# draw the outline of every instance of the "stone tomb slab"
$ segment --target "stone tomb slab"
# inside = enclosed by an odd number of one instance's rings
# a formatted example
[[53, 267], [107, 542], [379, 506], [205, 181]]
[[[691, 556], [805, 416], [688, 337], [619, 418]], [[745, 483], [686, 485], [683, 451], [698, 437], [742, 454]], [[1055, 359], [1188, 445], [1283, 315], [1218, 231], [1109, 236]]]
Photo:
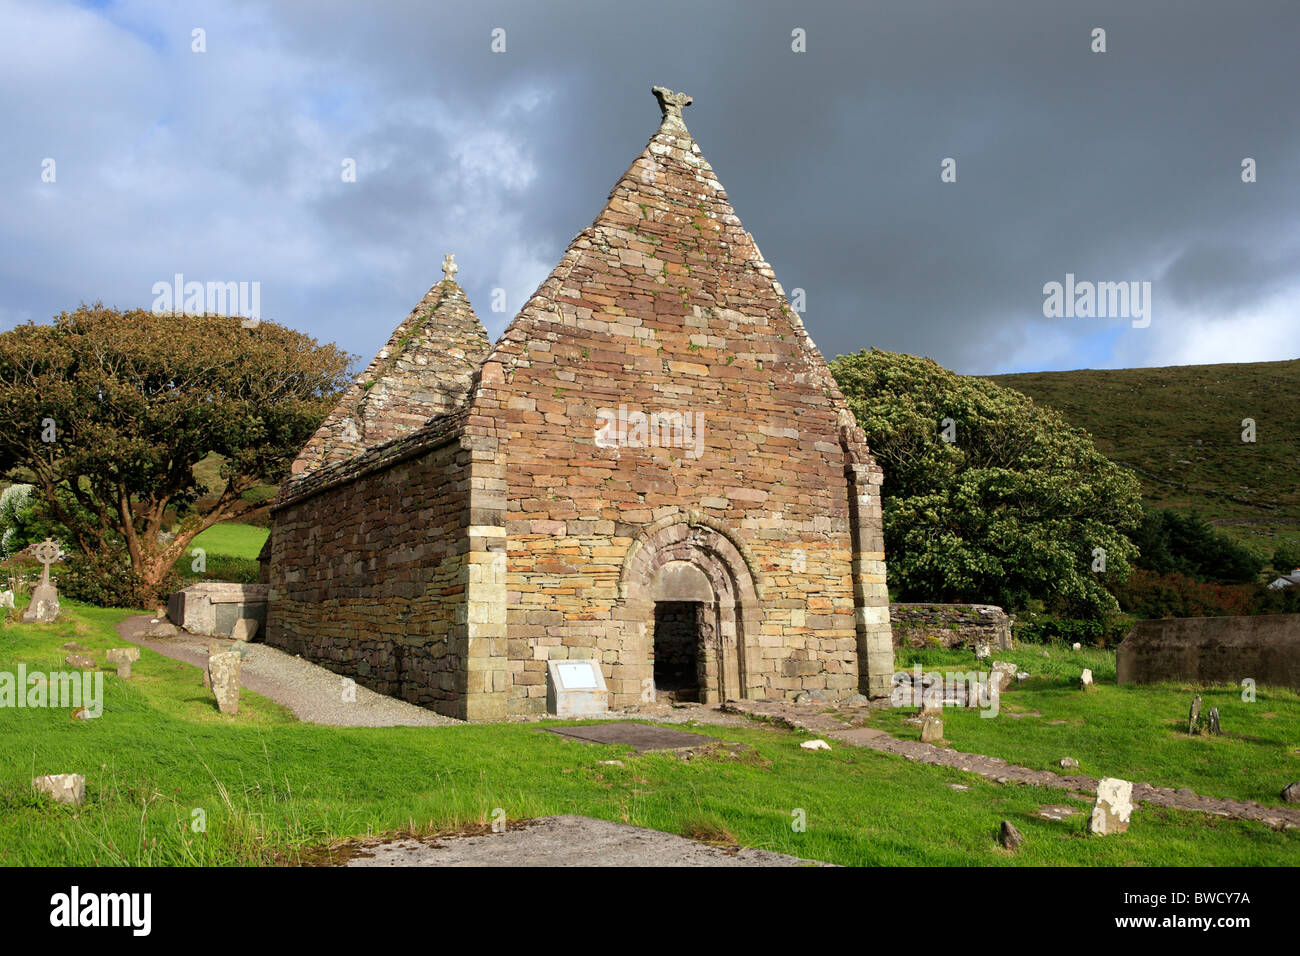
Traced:
[[609, 721], [601, 724], [546, 728], [549, 732], [588, 743], [608, 745], [624, 745], [632, 747], [639, 753], [667, 750], [684, 750], [725, 743], [717, 738], [654, 725], [617, 721]]

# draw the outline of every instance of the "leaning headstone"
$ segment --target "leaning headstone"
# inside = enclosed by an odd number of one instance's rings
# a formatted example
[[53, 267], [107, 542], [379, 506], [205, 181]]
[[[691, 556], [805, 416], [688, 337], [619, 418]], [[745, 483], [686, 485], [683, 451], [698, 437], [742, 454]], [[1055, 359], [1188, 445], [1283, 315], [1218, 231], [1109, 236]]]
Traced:
[[1079, 680], [1080, 690], [1087, 691], [1094, 689], [1094, 683], [1092, 671], [1087, 668], [1083, 669]]
[[240, 618], [235, 623], [232, 629], [231, 638], [237, 642], [248, 642], [252, 641], [257, 632], [259, 625], [259, 621], [254, 618]]
[[1023, 841], [1023, 837], [1019, 830], [1008, 821], [1004, 820], [1000, 826], [999, 839], [1002, 846], [1011, 851], [1017, 850]]
[[49, 577], [49, 566], [58, 560], [59, 548], [57, 542], [47, 539], [33, 548], [33, 555], [44, 565], [41, 580], [33, 590], [30, 603], [23, 615], [22, 621], [46, 623], [52, 622], [58, 617], [60, 610], [57, 592]]
[[139, 659], [140, 655], [139, 647], [110, 649], [107, 653], [107, 661], [117, 666], [117, 677], [125, 679], [130, 679], [132, 670], [132, 664]]
[[926, 716], [922, 722], [921, 731], [921, 742], [926, 743], [930, 743], [942, 739], [943, 735], [943, 723], [939, 718], [931, 716]]
[[1188, 725], [1188, 732], [1189, 736], [1195, 733], [1199, 723], [1201, 707], [1201, 699], [1199, 695], [1195, 695], [1189, 710]]
[[990, 693], [999, 694], [1006, 689], [1017, 680], [1017, 669], [1015, 664], [1008, 662], [993, 662], [989, 678]]
[[1098, 835], [1111, 835], [1124, 833], [1128, 830], [1132, 811], [1132, 783], [1118, 778], [1103, 778], [1098, 781], [1097, 798], [1090, 817], [1088, 829], [1090, 833]]
[[1293, 803], [1300, 803], [1300, 781], [1288, 784], [1281, 792], [1281, 797], [1284, 802]]
[[239, 653], [230, 651], [213, 654], [209, 657], [207, 671], [209, 682], [221, 713], [234, 715], [238, 714], [240, 685], [241, 659]]
[[1220, 735], [1219, 713], [1216, 705], [1210, 708], [1208, 720], [1208, 732], [1212, 735]]
[[33, 778], [32, 785], [38, 791], [50, 795], [56, 802], [77, 805], [84, 803], [85, 795], [85, 776], [78, 774], [59, 774]]
[[96, 660], [92, 657], [75, 654], [70, 654], [65, 657], [65, 664], [72, 667], [87, 669], [97, 667]]

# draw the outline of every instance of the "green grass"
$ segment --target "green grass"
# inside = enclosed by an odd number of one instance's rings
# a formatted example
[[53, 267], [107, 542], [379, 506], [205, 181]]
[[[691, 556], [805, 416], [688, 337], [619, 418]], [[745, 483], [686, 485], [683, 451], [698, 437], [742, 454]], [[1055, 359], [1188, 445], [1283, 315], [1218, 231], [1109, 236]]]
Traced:
[[[1069, 422], [1090, 432], [1100, 450], [1115, 461], [1139, 471], [1144, 501], [1156, 506], [1198, 510], [1214, 523], [1268, 557], [1283, 539], [1300, 539], [1300, 488], [1295, 463], [1300, 455], [1300, 437], [1291, 420], [1300, 398], [1300, 360], [1287, 361], [1117, 370], [1084, 370], [988, 376], [997, 383], [1015, 389], [1061, 412]], [[1242, 419], [1251, 418], [1256, 422], [1256, 442], [1242, 442]]]
[[[1033, 814], [1043, 803], [1085, 803], [1057, 790], [992, 785], [974, 776], [841, 745], [826, 753], [800, 750], [804, 735], [758, 724], [737, 729], [700, 726], [699, 733], [751, 745], [740, 758], [716, 752], [687, 761], [665, 754], [635, 756], [623, 747], [585, 745], [547, 733], [536, 723], [423, 728], [328, 728], [299, 723], [280, 706], [245, 690], [237, 718], [217, 714], [196, 669], [145, 650], [129, 683], [106, 674], [104, 716], [83, 723], [58, 710], [0, 710], [0, 862], [19, 865], [209, 865], [287, 862], [340, 839], [384, 832], [432, 832], [488, 822], [499, 806], [511, 820], [567, 812], [701, 836], [732, 834], [741, 844], [850, 865], [1065, 865], [1292, 864], [1300, 836], [1197, 814], [1140, 809], [1127, 836], [1100, 839], [1083, 835], [1083, 814], [1066, 824], [1038, 820]], [[112, 626], [124, 613], [69, 605], [53, 626], [0, 626], [0, 667], [58, 668], [69, 639], [98, 650], [117, 644]], [[53, 805], [30, 790], [33, 775], [84, 771], [89, 800], [80, 808]], [[997, 847], [995, 833], [1001, 819], [1013, 821], [1027, 839], [1014, 857]], [[806, 814], [806, 833], [792, 830], [795, 810]], [[192, 830], [195, 810], [206, 813], [206, 832]], [[617, 757], [624, 767], [599, 765]]]
[[268, 529], [252, 525], [230, 522], [215, 525], [200, 533], [191, 544], [191, 548], [203, 548], [209, 557], [228, 557], [255, 561], [269, 534]]
[[[1027, 767], [1060, 771], [1059, 760], [1069, 756], [1080, 761], [1080, 772], [1092, 776], [1112, 776], [1164, 786], [1190, 788], [1203, 795], [1278, 805], [1282, 788], [1300, 777], [1300, 695], [1283, 688], [1258, 688], [1254, 703], [1243, 702], [1241, 689], [1223, 685], [1209, 688], [1168, 684], [1119, 687], [1115, 682], [1115, 659], [1112, 651], [1025, 645], [1012, 652], [998, 652], [995, 659], [1012, 661], [1034, 677], [1002, 695], [999, 716], [983, 719], [977, 711], [946, 707], [943, 717], [945, 739], [958, 750], [999, 757]], [[927, 671], [970, 671], [971, 655], [959, 651], [903, 650], [898, 654], [898, 669], [909, 669], [919, 661]], [[1201, 694], [1203, 721], [1213, 705], [1219, 708], [1223, 736], [1187, 735], [1188, 711], [1194, 694]], [[919, 738], [919, 729], [903, 723], [914, 711], [884, 711], [872, 724], [902, 737]], [[1075, 688], [1083, 667], [1091, 667], [1097, 686], [1087, 694]], [[1042, 716], [1011, 717], [1012, 712]]]

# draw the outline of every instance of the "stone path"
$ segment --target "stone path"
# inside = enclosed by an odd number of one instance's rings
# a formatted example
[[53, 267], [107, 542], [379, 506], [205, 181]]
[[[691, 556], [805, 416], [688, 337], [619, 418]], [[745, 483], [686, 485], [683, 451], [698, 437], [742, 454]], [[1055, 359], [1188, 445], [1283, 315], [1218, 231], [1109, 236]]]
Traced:
[[[355, 688], [355, 701], [344, 701], [342, 677], [322, 667], [263, 644], [250, 644], [242, 664], [241, 686], [289, 708], [301, 720], [308, 723], [337, 726], [430, 726], [457, 725], [461, 722], [399, 699], [376, 693], [358, 684]], [[234, 645], [232, 641], [221, 638], [193, 635], [183, 631], [173, 638], [147, 638], [143, 635], [152, 625], [153, 618], [149, 614], [129, 617], [116, 627], [123, 640], [203, 669], [206, 665], [209, 645], [220, 645], [224, 650]]]
[[[1096, 795], [1097, 779], [1087, 776], [1058, 774], [1051, 771], [1035, 770], [1011, 764], [999, 758], [962, 752], [916, 741], [899, 739], [880, 729], [864, 727], [847, 727], [841, 719], [823, 712], [820, 707], [767, 701], [728, 701], [723, 710], [758, 717], [844, 743], [900, 756], [916, 762], [949, 767], [978, 775], [1001, 784], [1026, 784], [1057, 788], [1089, 795]], [[1142, 781], [1133, 784], [1133, 801], [1182, 810], [1200, 811], [1227, 818], [1256, 821], [1276, 828], [1289, 829], [1300, 826], [1300, 809], [1267, 806], [1253, 802], [1219, 799], [1199, 795], [1189, 789], [1157, 787]]]
[[550, 867], [555, 866], [638, 867], [759, 867], [830, 866], [823, 863], [758, 849], [713, 846], [673, 834], [578, 815], [561, 815], [527, 821], [502, 833], [371, 842], [344, 850], [346, 867], [432, 866]]

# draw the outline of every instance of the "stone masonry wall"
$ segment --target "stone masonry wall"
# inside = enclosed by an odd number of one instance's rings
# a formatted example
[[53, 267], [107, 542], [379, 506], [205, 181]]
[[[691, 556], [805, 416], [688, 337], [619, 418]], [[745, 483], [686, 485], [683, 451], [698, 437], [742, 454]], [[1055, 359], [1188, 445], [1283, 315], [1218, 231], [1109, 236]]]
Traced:
[[1008, 649], [1012, 646], [1011, 623], [1009, 616], [999, 607], [988, 605], [934, 604], [890, 604], [890, 615], [895, 645], [917, 648], [932, 647], [973, 647], [978, 642], [989, 642], [993, 648]]
[[454, 717], [466, 717], [466, 678], [464, 659], [471, 456], [454, 433], [438, 446], [290, 503], [275, 513], [270, 552], [271, 592], [267, 643], [316, 662], [377, 691], [399, 697]]
[[[856, 693], [887, 694], [892, 661], [880, 526], [879, 473], [828, 370], [679, 117], [669, 114], [648, 147], [621, 179], [594, 225], [582, 233], [489, 355], [469, 406], [467, 433], [495, 439], [506, 487], [508, 712], [544, 713], [546, 661], [557, 658], [596, 658], [604, 664], [613, 708], [634, 708], [652, 693], [653, 608], [645, 597], [661, 553], [712, 568], [719, 593], [719, 638], [730, 666], [717, 671], [725, 695], [792, 698], [802, 690], [826, 689], [834, 699]], [[684, 415], [692, 427], [689, 439], [681, 425], [641, 439], [618, 423], [620, 406], [626, 414]]]

